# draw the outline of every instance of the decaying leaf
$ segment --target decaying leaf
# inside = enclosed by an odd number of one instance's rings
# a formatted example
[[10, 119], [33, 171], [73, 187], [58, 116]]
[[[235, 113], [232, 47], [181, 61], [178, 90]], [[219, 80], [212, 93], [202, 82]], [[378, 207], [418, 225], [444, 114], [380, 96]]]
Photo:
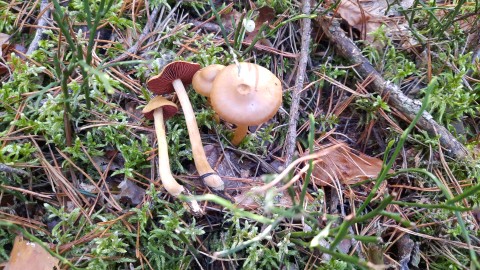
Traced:
[[385, 9], [386, 1], [362, 1], [362, 2], [354, 0], [342, 0], [338, 6], [337, 13], [351, 26], [359, 30], [364, 34], [370, 33], [372, 31], [378, 28], [382, 23], [382, 15], [381, 11]]
[[[246, 42], [252, 42], [253, 40], [259, 33], [260, 28], [266, 23], [269, 24], [273, 23], [275, 20], [275, 10], [270, 7], [266, 6], [261, 8], [257, 9], [258, 14], [255, 20], [255, 27], [253, 31], [249, 32], [245, 39]], [[265, 40], [260, 40], [261, 43], [265, 43], [267, 41]], [[264, 44], [267, 45], [271, 45], [269, 44]]]
[[8, 42], [7, 44], [9, 37], [10, 39], [10, 35], [2, 33], [0, 33], [0, 57], [3, 57], [3, 53], [2, 55], [4, 45], [8, 45]]
[[120, 190], [120, 194], [115, 196], [120, 200], [124, 200], [133, 205], [137, 205], [141, 203], [142, 202], [145, 195], [145, 190], [138, 186], [133, 182], [127, 179], [125, 179], [117, 186]]
[[312, 174], [312, 179], [316, 185], [324, 186], [329, 185], [337, 178], [341, 184], [353, 184], [359, 181], [367, 179], [372, 177], [376, 177], [382, 168], [383, 161], [377, 158], [371, 157], [362, 153], [355, 151], [347, 146], [346, 144], [342, 143], [340, 147], [333, 147], [324, 155], [318, 160], [314, 166]]
[[59, 269], [59, 260], [46, 251], [43, 247], [36, 243], [24, 240], [22, 236], [16, 236], [14, 244], [13, 249], [11, 253], [9, 261], [4, 270], [23, 270], [27, 269], [32, 270], [42, 270]]
[[376, 1], [366, 0], [341, 0], [335, 12], [352, 27], [360, 31], [362, 38], [370, 42], [374, 42], [373, 36], [368, 33], [377, 30], [382, 24], [386, 25], [386, 31], [389, 36], [396, 39], [400, 39], [412, 46], [410, 35], [406, 25], [405, 19], [399, 14], [398, 10], [409, 8], [414, 3], [410, 0], [404, 1], [398, 1], [394, 2], [390, 0], [380, 0]]
[[230, 12], [225, 12], [225, 13], [221, 15], [222, 22], [223, 26], [227, 31], [231, 31], [239, 24], [242, 14], [236, 10], [234, 9], [232, 9], [228, 11]]

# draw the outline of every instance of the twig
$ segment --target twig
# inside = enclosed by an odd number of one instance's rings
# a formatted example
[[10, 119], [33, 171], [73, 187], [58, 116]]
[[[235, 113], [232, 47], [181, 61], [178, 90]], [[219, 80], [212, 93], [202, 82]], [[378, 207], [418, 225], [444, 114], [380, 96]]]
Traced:
[[[301, 50], [299, 63], [296, 82], [295, 83], [295, 87], [292, 94], [292, 102], [290, 112], [289, 126], [287, 135], [286, 140], [286, 164], [290, 164], [293, 158], [296, 143], [297, 131], [297, 124], [299, 116], [299, 106], [301, 94], [303, 87], [307, 63], [309, 55], [309, 46], [311, 39], [311, 18], [303, 18], [302, 21], [302, 29]], [[310, 0], [302, 0], [302, 13], [306, 15], [310, 15]]]
[[[371, 76], [374, 78], [372, 82], [369, 86], [370, 89], [380, 94], [389, 96], [389, 104], [401, 112], [410, 120], [414, 119], [416, 115], [419, 111], [421, 106], [420, 102], [409, 98], [401, 91], [397, 85], [385, 80], [382, 76], [362, 54], [360, 50], [340, 27], [340, 23], [326, 16], [321, 16], [319, 19], [319, 26], [321, 26], [326, 36], [334, 45], [338, 53], [355, 65], [355, 70], [364, 78]], [[430, 135], [439, 136], [441, 145], [446, 149], [449, 156], [458, 159], [464, 159], [468, 156], [465, 147], [444, 127], [438, 124], [428, 112], [424, 112], [418, 121], [417, 126], [428, 132]]]
[[12, 173], [15, 174], [27, 177], [28, 175], [29, 177], [29, 173], [23, 170], [11, 167], [7, 165], [0, 163], [0, 172]]
[[46, 26], [47, 22], [47, 18], [50, 17], [49, 1], [45, 0], [42, 0], [40, 6], [40, 10], [39, 14], [41, 14], [41, 16], [37, 24], [37, 29], [35, 33], [35, 35], [32, 41], [27, 50], [26, 55], [30, 55], [34, 52], [33, 51], [37, 50], [38, 46], [43, 34], [44, 30], [43, 26]]

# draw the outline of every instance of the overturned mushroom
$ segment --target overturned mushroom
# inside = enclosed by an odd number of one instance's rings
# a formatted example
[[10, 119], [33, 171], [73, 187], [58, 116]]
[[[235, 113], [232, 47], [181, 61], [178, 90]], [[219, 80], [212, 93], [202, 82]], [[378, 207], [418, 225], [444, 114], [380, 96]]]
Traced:
[[[175, 197], [183, 193], [188, 195], [188, 192], [182, 185], [178, 184], [172, 175], [169, 162], [168, 151], [168, 145], [167, 145], [164, 121], [174, 115], [178, 110], [176, 104], [163, 98], [164, 97], [157, 96], [151, 100], [144, 108], [142, 112], [147, 119], [154, 120], [155, 130], [158, 143], [158, 158], [159, 162], [158, 169], [162, 184], [169, 194]], [[194, 215], [202, 215], [203, 213], [201, 208], [195, 200], [188, 201], [188, 206]]]
[[164, 67], [160, 74], [150, 79], [147, 83], [149, 89], [156, 94], [165, 94], [175, 91], [183, 110], [192, 147], [192, 151], [194, 162], [201, 179], [203, 180], [206, 185], [216, 191], [220, 191], [224, 189], [224, 184], [221, 179], [211, 167], [208, 162], [205, 154], [195, 116], [186, 91], [184, 85], [192, 82], [193, 75], [200, 69], [200, 65], [183, 61], [177, 61], [171, 63]]
[[250, 63], [240, 63], [237, 65], [233, 64], [228, 66], [223, 69], [216, 75], [210, 95], [210, 100], [213, 108], [220, 117], [226, 121], [238, 125], [231, 143], [236, 146], [240, 143], [247, 134], [248, 126], [261, 124], [267, 121], [276, 114], [282, 102], [282, 89], [280, 80], [270, 71], [258, 65]]

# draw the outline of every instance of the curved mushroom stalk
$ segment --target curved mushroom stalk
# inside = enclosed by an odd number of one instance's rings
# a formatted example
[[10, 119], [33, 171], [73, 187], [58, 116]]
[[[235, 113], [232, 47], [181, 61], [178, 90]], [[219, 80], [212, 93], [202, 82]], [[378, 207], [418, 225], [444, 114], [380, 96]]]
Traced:
[[244, 125], [240, 125], [235, 129], [234, 136], [231, 141], [231, 142], [234, 146], [238, 146], [245, 137], [247, 134], [248, 128], [249, 127]]
[[158, 156], [159, 162], [158, 169], [161, 180], [164, 187], [169, 194], [176, 197], [186, 190], [182, 185], [178, 184], [172, 175], [170, 166], [169, 162], [168, 149], [168, 145], [166, 139], [166, 135], [163, 116], [163, 109], [159, 108], [160, 109], [155, 109], [153, 114], [154, 118], [155, 131], [157, 139], [158, 147]]
[[223, 180], [219, 177], [211, 167], [207, 160], [204, 150], [194, 112], [185, 89], [184, 85], [180, 79], [175, 79], [172, 83], [180, 103], [183, 110], [192, 147], [192, 152], [195, 165], [200, 176], [206, 185], [210, 187], [216, 191], [220, 191], [224, 189], [224, 184]]
[[[171, 171], [168, 153], [168, 145], [166, 139], [166, 135], [164, 123], [164, 119], [168, 118], [176, 113], [177, 109], [175, 104], [159, 96], [151, 100], [144, 109], [143, 112], [146, 118], [151, 119], [153, 118], [158, 145], [158, 161], [159, 159], [158, 170], [162, 183], [167, 192], [174, 197], [176, 197], [182, 194], [188, 195], [190, 193], [185, 188], [176, 181], [171, 172]], [[199, 216], [203, 215], [203, 212], [199, 205], [194, 199], [186, 203], [186, 206], [192, 214]]]

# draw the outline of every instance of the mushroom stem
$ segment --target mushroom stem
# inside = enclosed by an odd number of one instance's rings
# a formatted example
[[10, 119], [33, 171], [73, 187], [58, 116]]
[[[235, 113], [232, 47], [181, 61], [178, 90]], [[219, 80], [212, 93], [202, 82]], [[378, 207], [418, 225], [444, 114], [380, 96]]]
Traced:
[[168, 152], [164, 122], [163, 115], [163, 109], [159, 108], [154, 110], [154, 122], [158, 145], [158, 154], [159, 164], [158, 169], [161, 180], [164, 187], [168, 193], [175, 197], [181, 194], [185, 189], [182, 185], [178, 184], [171, 174], [171, 170], [169, 162]]
[[248, 126], [242, 125], [238, 125], [234, 133], [234, 137], [233, 137], [232, 141], [231, 141], [234, 146], [238, 146], [247, 134], [248, 128]]
[[211, 174], [203, 178], [206, 185], [217, 191], [224, 189], [224, 184], [222, 180], [215, 172], [211, 167], [207, 160], [203, 147], [198, 127], [196, 121], [195, 115], [184, 86], [180, 79], [176, 79], [172, 83], [182, 108], [186, 121], [188, 131], [192, 147], [192, 152], [195, 165], [200, 176]]
[[[164, 187], [170, 195], [176, 197], [182, 193], [186, 193], [186, 189], [175, 180], [171, 173], [170, 162], [169, 164], [168, 147], [166, 137], [163, 115], [163, 108], [159, 108], [154, 110], [153, 117], [154, 115], [154, 121], [155, 129], [158, 145], [158, 154], [159, 164], [158, 169], [161, 180]], [[201, 208], [195, 200], [188, 202], [188, 205], [192, 211], [192, 212], [200, 215], [202, 212]]]

